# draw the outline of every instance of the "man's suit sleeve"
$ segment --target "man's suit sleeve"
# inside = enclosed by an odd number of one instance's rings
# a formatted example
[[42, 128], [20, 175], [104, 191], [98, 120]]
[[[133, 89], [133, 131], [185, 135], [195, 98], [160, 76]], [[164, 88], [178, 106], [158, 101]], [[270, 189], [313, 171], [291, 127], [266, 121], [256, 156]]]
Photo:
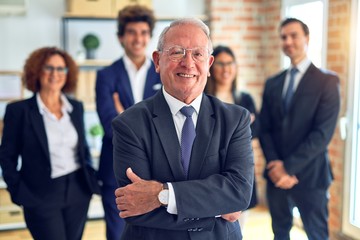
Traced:
[[335, 129], [340, 107], [340, 102], [339, 79], [336, 75], [331, 75], [329, 74], [326, 80], [321, 93], [320, 101], [314, 119], [312, 129], [308, 136], [290, 156], [284, 160], [284, 164], [285, 168], [290, 175], [296, 174], [302, 171], [305, 167], [311, 163], [312, 159], [320, 153], [325, 151], [331, 139]]
[[105, 69], [97, 72], [96, 83], [96, 106], [99, 118], [104, 130], [105, 136], [109, 138], [112, 138], [111, 122], [118, 114], [115, 108], [113, 97], [113, 93], [115, 92], [114, 88], [115, 76], [111, 73], [110, 69]]
[[274, 123], [272, 122], [271, 111], [272, 98], [271, 93], [272, 92], [271, 85], [271, 81], [267, 79], [265, 86], [263, 96], [262, 106], [259, 117], [260, 123], [260, 136], [259, 138], [263, 152], [264, 153], [266, 162], [268, 163], [272, 160], [275, 160], [280, 159], [275, 147], [271, 133], [271, 129], [272, 129]]

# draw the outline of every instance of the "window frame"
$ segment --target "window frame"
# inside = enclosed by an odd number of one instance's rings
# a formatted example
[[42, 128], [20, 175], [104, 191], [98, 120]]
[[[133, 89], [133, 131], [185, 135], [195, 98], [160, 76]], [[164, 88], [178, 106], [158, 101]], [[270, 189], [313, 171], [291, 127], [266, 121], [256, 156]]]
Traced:
[[[354, 188], [354, 178], [353, 176], [356, 164], [354, 160], [354, 155], [357, 155], [357, 151], [359, 151], [355, 145], [360, 139], [357, 139], [358, 129], [358, 123], [360, 116], [359, 104], [360, 96], [360, 84], [358, 80], [360, 79], [360, 67], [355, 67], [360, 65], [360, 44], [356, 41], [360, 39], [360, 5], [358, 0], [352, 0], [351, 25], [350, 50], [349, 79], [347, 93], [347, 108], [346, 121], [348, 129], [346, 129], [346, 140], [345, 155], [344, 174], [344, 182], [342, 224], [342, 231], [345, 235], [356, 238], [360, 235], [360, 227], [354, 226], [350, 221], [351, 216], [350, 212], [351, 208], [351, 204], [355, 201], [352, 191], [350, 190]], [[360, 161], [360, 157], [356, 158], [358, 163]]]
[[[323, 23], [328, 23], [328, 0], [282, 0], [282, 4], [281, 15], [283, 20], [285, 17], [289, 17], [286, 13], [288, 8], [292, 6], [305, 4], [319, 1], [323, 3]], [[317, 66], [317, 67], [322, 68], [326, 68], [327, 66], [327, 43], [328, 45], [327, 38], [328, 28], [327, 24], [323, 24], [322, 33], [323, 36], [322, 41], [322, 47], [321, 62], [321, 66]], [[290, 63], [286, 61], [287, 58], [282, 53], [280, 61], [280, 66], [286, 67], [290, 67], [289, 66]], [[311, 41], [311, 28], [310, 30], [310, 43]]]

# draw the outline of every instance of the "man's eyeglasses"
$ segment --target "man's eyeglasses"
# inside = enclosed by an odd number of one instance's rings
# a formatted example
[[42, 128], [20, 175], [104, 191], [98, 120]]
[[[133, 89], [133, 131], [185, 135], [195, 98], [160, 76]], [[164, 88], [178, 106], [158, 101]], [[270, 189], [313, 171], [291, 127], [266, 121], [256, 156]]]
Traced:
[[56, 67], [48, 65], [45, 65], [43, 68], [44, 72], [49, 73], [49, 74], [54, 72], [55, 71], [59, 74], [63, 74], [63, 75], [67, 74], [68, 70], [68, 68], [66, 67]]
[[175, 62], [179, 62], [186, 56], [186, 52], [189, 51], [191, 52], [192, 59], [196, 62], [203, 62], [207, 60], [210, 54], [208, 49], [203, 47], [198, 47], [186, 49], [180, 46], [174, 46], [162, 51], [165, 52], [166, 52], [170, 60]]
[[223, 67], [231, 66], [229, 67], [235, 66], [235, 62], [234, 61], [228, 62], [222, 62], [218, 61], [220, 62], [215, 61], [214, 64], [214, 66], [225, 68]]

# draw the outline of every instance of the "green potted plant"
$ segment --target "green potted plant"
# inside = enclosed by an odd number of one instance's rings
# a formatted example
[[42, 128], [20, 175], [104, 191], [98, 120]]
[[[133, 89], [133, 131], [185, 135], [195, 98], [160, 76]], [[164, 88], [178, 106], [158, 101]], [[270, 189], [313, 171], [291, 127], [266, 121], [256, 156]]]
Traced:
[[99, 46], [100, 45], [100, 41], [98, 37], [94, 34], [90, 34], [92, 33], [85, 35], [82, 40], [83, 45], [86, 50], [86, 58], [89, 59], [93, 59], [95, 58], [95, 54], [96, 50]]
[[99, 124], [94, 124], [89, 128], [89, 132], [92, 138], [92, 148], [98, 150], [99, 148], [99, 142], [101, 141], [101, 137], [104, 135], [104, 131], [101, 125]]

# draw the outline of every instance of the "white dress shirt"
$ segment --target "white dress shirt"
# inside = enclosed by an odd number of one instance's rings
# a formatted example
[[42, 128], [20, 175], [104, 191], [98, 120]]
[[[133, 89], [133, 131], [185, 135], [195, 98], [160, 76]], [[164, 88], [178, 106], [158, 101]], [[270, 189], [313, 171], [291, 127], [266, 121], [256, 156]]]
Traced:
[[293, 66], [293, 64], [287, 71], [285, 82], [282, 93], [283, 98], [284, 98], [287, 91], [288, 86], [290, 81], [290, 70], [293, 68], [297, 68], [298, 70], [297, 74], [295, 76], [294, 81], [293, 92], [295, 93], [296, 90], [303, 76], [309, 67], [311, 63], [311, 62], [308, 58], [304, 58], [297, 66]]
[[74, 126], [70, 118], [69, 113], [73, 111], [73, 107], [69, 102], [64, 95], [61, 95], [62, 107], [62, 112], [63, 116], [59, 119], [52, 113], [49, 110], [45, 105], [41, 99], [40, 95], [36, 93], [36, 98], [39, 111], [42, 116], [44, 122], [50, 156], [51, 172], [51, 178], [57, 178], [71, 173], [80, 168], [80, 164], [78, 162], [77, 149], [78, 139], [78, 135]]
[[[180, 111], [181, 108], [185, 106], [192, 106], [195, 110], [192, 116], [192, 119], [194, 123], [195, 129], [196, 127], [197, 121], [201, 103], [202, 99], [202, 94], [201, 94], [189, 105], [186, 104], [175, 98], [166, 92], [166, 91], [163, 86], [163, 94], [172, 114], [177, 135], [179, 142], [179, 146], [181, 142], [181, 134], [184, 123], [186, 119], [186, 118]], [[168, 183], [169, 191], [169, 199], [167, 208], [167, 212], [173, 214], [177, 214], [177, 210], [176, 201], [174, 190], [171, 183]]]
[[136, 103], [142, 101], [143, 99], [144, 92], [147, 74], [148, 71], [151, 66], [151, 61], [147, 56], [144, 63], [140, 68], [141, 69], [137, 69], [136, 65], [132, 62], [130, 58], [125, 54], [123, 58], [124, 60], [124, 65], [129, 77], [132, 90], [132, 92], [134, 99], [134, 103]]

